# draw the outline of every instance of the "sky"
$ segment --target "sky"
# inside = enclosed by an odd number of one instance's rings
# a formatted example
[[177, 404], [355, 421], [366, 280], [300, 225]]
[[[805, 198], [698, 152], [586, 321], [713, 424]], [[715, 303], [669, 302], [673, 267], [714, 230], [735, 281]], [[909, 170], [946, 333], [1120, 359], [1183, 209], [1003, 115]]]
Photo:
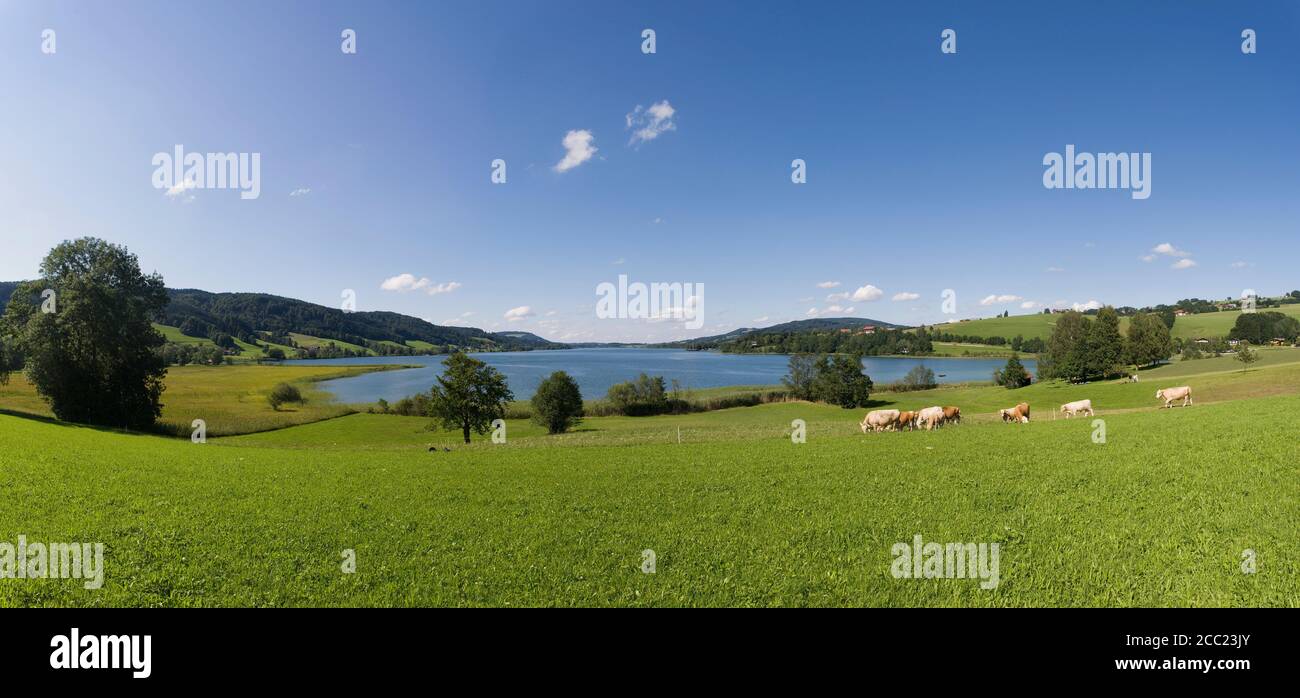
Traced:
[[[0, 281], [33, 278], [44, 254], [60, 241], [92, 234], [126, 246], [173, 288], [267, 292], [337, 307], [351, 290], [357, 310], [393, 310], [439, 323], [531, 332], [559, 341], [664, 341], [812, 317], [855, 316], [908, 325], [1101, 304], [1143, 306], [1191, 297], [1236, 298], [1246, 289], [1273, 295], [1300, 287], [1300, 4], [1293, 2], [992, 3], [590, 2], [0, 2]], [[1044, 158], [1069, 146], [1086, 153], [1150, 153], [1149, 198], [1121, 189], [1047, 189]], [[600, 317], [597, 288], [624, 275], [630, 283], [687, 283], [702, 300], [699, 320]], [[180, 146], [187, 152], [257, 155], [259, 194], [157, 181], [154, 157]], [[1244, 29], [1255, 30], [1256, 53], [1242, 53]], [[956, 53], [940, 50], [945, 29], [956, 32]], [[805, 162], [806, 182], [791, 181], [795, 159]], [[655, 30], [655, 52], [642, 52], [646, 28]], [[343, 52], [345, 29], [355, 32], [355, 53]], [[495, 160], [505, 161], [505, 182], [493, 182]]]

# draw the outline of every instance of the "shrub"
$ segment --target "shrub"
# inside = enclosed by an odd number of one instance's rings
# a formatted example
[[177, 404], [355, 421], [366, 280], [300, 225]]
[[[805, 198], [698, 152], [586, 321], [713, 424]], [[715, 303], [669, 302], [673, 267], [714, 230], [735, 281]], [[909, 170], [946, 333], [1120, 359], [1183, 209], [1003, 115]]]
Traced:
[[297, 387], [287, 383], [279, 383], [272, 390], [268, 396], [268, 401], [272, 408], [278, 411], [281, 405], [288, 403], [297, 403], [302, 405], [305, 401]]
[[533, 421], [547, 428], [550, 434], [564, 433], [579, 423], [583, 414], [583, 402], [580, 390], [575, 380], [563, 371], [556, 371], [542, 381], [531, 399]]

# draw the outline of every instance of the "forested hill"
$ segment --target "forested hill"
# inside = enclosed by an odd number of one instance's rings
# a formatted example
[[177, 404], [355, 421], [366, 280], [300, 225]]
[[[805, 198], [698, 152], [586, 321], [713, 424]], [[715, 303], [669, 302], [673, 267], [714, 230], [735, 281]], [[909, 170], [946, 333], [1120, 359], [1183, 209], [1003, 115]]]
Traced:
[[191, 336], [208, 336], [210, 327], [250, 342], [261, 332], [279, 338], [294, 333], [366, 346], [379, 342], [390, 342], [411, 346], [411, 342], [440, 346], [496, 350], [559, 348], [563, 346], [527, 333], [489, 333], [477, 328], [441, 326], [410, 316], [384, 311], [349, 312], [299, 300], [258, 293], [214, 293], [190, 289], [169, 289], [170, 302], [159, 323], [179, 327]]
[[[441, 326], [413, 317], [386, 311], [349, 312], [295, 299], [259, 293], [215, 293], [192, 289], [168, 289], [170, 303], [160, 317], [155, 319], [158, 323], [179, 328], [188, 336], [209, 338], [224, 334], [249, 343], [298, 334], [383, 350], [381, 343], [397, 344], [418, 351], [446, 351], [456, 348], [487, 350], [551, 349], [565, 347], [525, 332], [489, 333], [477, 328]], [[19, 282], [0, 282], [0, 309], [6, 304]]]

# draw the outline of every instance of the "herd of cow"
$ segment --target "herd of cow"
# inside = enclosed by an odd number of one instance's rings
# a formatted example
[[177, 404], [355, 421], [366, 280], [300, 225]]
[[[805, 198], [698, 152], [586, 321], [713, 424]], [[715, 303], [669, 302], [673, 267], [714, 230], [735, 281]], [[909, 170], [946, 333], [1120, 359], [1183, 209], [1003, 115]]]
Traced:
[[[875, 410], [868, 413], [860, 425], [863, 432], [897, 431], [919, 429], [933, 430], [946, 424], [961, 422], [961, 409], [954, 406], [933, 406], [916, 411], [894, 410]], [[1182, 400], [1182, 406], [1192, 405], [1191, 388], [1187, 386], [1163, 389], [1156, 392], [1156, 398], [1164, 401], [1164, 408], [1171, 408], [1174, 401]], [[1022, 402], [1013, 407], [1000, 410], [999, 415], [1004, 423], [1028, 423], [1030, 419], [1030, 407], [1028, 403]], [[1067, 403], [1060, 406], [1060, 412], [1066, 418], [1081, 415], [1093, 416], [1094, 412], [1090, 398]]]

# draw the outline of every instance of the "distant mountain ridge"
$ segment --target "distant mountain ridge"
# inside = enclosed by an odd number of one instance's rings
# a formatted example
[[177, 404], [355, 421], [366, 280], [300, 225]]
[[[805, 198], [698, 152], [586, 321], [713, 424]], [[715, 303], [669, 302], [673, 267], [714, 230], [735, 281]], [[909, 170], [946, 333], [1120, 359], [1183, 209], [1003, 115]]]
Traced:
[[749, 335], [806, 332], [821, 332], [845, 329], [858, 329], [869, 326], [879, 329], [907, 329], [907, 326], [865, 318], [841, 317], [839, 318], [816, 318], [786, 322], [762, 328], [740, 328], [724, 334], [676, 341], [663, 344], [659, 346], [695, 348], [709, 348], [725, 342], [737, 340]]

